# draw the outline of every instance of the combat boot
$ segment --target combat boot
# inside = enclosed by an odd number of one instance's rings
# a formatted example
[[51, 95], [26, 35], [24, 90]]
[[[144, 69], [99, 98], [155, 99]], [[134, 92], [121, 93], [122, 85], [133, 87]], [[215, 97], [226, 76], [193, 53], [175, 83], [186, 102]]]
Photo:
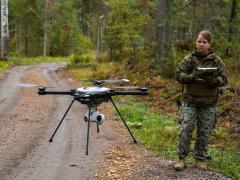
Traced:
[[196, 159], [195, 160], [195, 167], [197, 168], [205, 171], [208, 170], [207, 166], [205, 165], [203, 161]]
[[175, 170], [183, 170], [186, 166], [185, 158], [179, 158], [178, 162], [174, 165]]

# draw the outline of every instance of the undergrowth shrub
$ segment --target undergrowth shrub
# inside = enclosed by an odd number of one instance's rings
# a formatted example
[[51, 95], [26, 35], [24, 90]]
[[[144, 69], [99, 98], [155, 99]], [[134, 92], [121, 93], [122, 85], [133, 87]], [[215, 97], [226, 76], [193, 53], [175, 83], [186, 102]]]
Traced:
[[68, 64], [68, 68], [74, 68], [83, 67], [87, 67], [93, 65], [93, 63], [91, 61], [91, 57], [89, 55], [85, 54], [75, 54], [71, 56]]
[[0, 72], [2, 72], [9, 67], [9, 64], [5, 62], [1, 61], [0, 62]]

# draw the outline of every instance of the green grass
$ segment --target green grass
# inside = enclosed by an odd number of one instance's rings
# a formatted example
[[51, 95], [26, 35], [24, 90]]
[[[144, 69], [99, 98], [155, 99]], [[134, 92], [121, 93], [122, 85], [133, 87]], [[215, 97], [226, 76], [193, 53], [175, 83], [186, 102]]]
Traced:
[[30, 65], [43, 63], [58, 62], [67, 62], [69, 61], [69, 57], [42, 57], [44, 56], [36, 57], [26, 57], [18, 56], [14, 56], [9, 58], [9, 62], [13, 65]]
[[[119, 67], [119, 65], [115, 63], [98, 63], [100, 64], [95, 63], [97, 64], [92, 65], [82, 68], [69, 68], [68, 70], [72, 75], [75, 78], [73, 79], [81, 80], [85, 80], [102, 79], [109, 79], [109, 74], [113, 74], [114, 72], [118, 72], [118, 73], [123, 71], [121, 67]], [[125, 76], [121, 76], [122, 79]]]
[[[118, 106], [121, 113], [122, 113], [128, 124], [132, 129], [138, 140], [144, 146], [148, 149], [152, 150], [162, 156], [172, 159], [177, 159], [176, 149], [176, 145], [178, 141], [179, 127], [175, 120], [171, 119], [167, 119], [159, 114], [154, 114], [148, 111], [148, 108], [144, 104], [136, 102], [132, 99], [128, 100], [121, 99]], [[218, 138], [223, 138], [228, 135], [222, 127], [218, 127], [213, 135], [210, 139], [209, 148], [209, 152], [214, 159], [206, 162], [212, 170], [228, 175], [236, 179], [240, 179], [240, 154], [231, 146], [226, 147], [214, 144]], [[194, 159], [191, 155], [188, 159], [188, 163], [193, 163]]]
[[16, 56], [12, 56], [7, 60], [9, 61], [0, 61], [0, 72], [2, 72], [9, 68], [13, 66], [20, 65], [31, 65], [43, 63], [60, 62], [69, 62], [69, 58], [71, 57], [28, 57]]
[[211, 146], [210, 145], [209, 152], [214, 158], [212, 161], [209, 161], [207, 162], [209, 166], [213, 168], [215, 170], [223, 173], [235, 178], [236, 179], [240, 179], [240, 152], [235, 152], [231, 149], [215, 148], [217, 147]]
[[4, 71], [11, 66], [8, 62], [2, 61], [0, 61], [0, 72], [3, 72]]
[[[176, 151], [175, 153], [177, 138], [178, 140], [178, 125], [175, 121], [171, 119], [167, 119], [160, 115], [148, 112], [148, 108], [142, 103], [138, 103], [133, 100], [125, 100], [121, 99], [122, 102], [120, 102], [119, 109], [122, 114], [127, 121], [127, 124], [132, 128], [134, 128], [134, 132], [141, 143], [149, 149], [153, 150], [157, 152], [161, 155], [171, 158], [176, 158]], [[135, 123], [141, 123], [141, 126], [135, 126]]]

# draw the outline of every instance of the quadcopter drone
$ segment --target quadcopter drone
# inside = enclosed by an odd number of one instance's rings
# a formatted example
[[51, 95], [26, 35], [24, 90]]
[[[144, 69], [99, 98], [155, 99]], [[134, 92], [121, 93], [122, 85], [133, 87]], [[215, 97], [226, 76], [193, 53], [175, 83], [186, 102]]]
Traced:
[[[120, 80], [96, 80], [90, 81], [95, 85], [88, 87], [82, 87], [74, 89], [67, 91], [48, 91], [46, 87], [38, 85], [24, 84], [20, 84], [20, 86], [31, 87], [38, 87], [38, 95], [69, 95], [73, 97], [73, 98], [70, 104], [50, 139], [49, 142], [52, 142], [54, 137], [56, 133], [74, 102], [77, 101], [87, 106], [88, 110], [84, 116], [84, 121], [87, 122], [87, 138], [86, 151], [86, 155], [88, 155], [89, 135], [90, 123], [97, 123], [97, 131], [99, 134], [99, 126], [103, 123], [105, 119], [105, 115], [98, 112], [97, 107], [102, 103], [111, 101], [113, 105], [120, 117], [128, 131], [133, 139], [134, 143], [138, 143], [137, 142], [126, 122], [123, 118], [112, 98], [112, 96], [125, 95], [148, 95], [148, 88], [143, 86], [144, 87], [126, 87], [128, 89], [137, 89], [133, 91], [122, 91], [111, 89], [112, 88], [103, 87], [103, 84], [109, 82], [130, 82], [126, 79], [122, 79]], [[118, 89], [125, 88], [124, 86], [119, 86]]]

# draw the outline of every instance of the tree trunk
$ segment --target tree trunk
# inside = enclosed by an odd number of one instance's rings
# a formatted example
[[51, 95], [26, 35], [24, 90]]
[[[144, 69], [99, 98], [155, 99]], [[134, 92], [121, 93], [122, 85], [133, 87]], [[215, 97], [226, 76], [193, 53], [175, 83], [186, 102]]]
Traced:
[[[229, 21], [228, 36], [228, 42], [230, 43], [232, 42], [233, 28], [233, 20], [236, 18], [237, 14], [236, 9], [237, 5], [237, 1], [236, 0], [232, 0], [231, 10], [230, 12]], [[232, 54], [232, 49], [229, 44], [226, 49], [226, 54], [227, 56], [231, 56]]]
[[25, 49], [24, 47], [25, 51], [25, 56], [29, 55], [28, 54], [28, 17], [26, 18], [25, 27], [25, 33], [24, 37], [25, 41]]
[[162, 64], [161, 63], [161, 59], [165, 50], [165, 40], [164, 42], [165, 36], [164, 38], [165, 32], [165, 28], [166, 24], [164, 20], [165, 17], [167, 13], [167, 10], [168, 0], [158, 0], [157, 7], [156, 25], [156, 44], [157, 42], [156, 49], [156, 65]]
[[48, 35], [48, 10], [49, 0], [45, 0], [45, 6], [44, 21], [44, 33], [43, 48], [43, 56], [45, 57], [47, 55], [47, 51]]
[[110, 50], [109, 48], [110, 52], [110, 62], [112, 62], [113, 56], [113, 47], [111, 42], [110, 46]]
[[232, 4], [231, 9], [229, 20], [229, 32], [228, 36], [229, 34], [228, 39], [230, 43], [232, 41], [233, 27], [232, 29], [233, 20], [236, 18], [237, 14], [236, 9], [237, 5], [237, 1], [236, 0], [232, 0]]
[[104, 15], [101, 15], [98, 20], [98, 26], [97, 41], [97, 53], [98, 55], [102, 53], [103, 51], [103, 44], [102, 46], [103, 42], [103, 27], [104, 19]]
[[211, 3], [212, 14], [211, 27], [211, 31], [213, 31], [215, 27], [215, 0], [212, 0]]
[[82, 3], [83, 8], [82, 9], [82, 15], [81, 13], [82, 22], [83, 34], [86, 36], [90, 37], [91, 35], [90, 28], [88, 23], [89, 19], [88, 21], [88, 15], [90, 18], [92, 11], [92, 0], [83, 0]]
[[8, 58], [8, 51], [9, 35], [8, 18], [8, 0], [1, 0], [1, 59], [3, 60], [7, 60]]
[[190, 32], [192, 36], [193, 37], [194, 37], [196, 32], [195, 33], [196, 29], [196, 22], [195, 24], [196, 20], [196, 2], [197, 1], [193, 0], [193, 13], [192, 26], [192, 32]]

